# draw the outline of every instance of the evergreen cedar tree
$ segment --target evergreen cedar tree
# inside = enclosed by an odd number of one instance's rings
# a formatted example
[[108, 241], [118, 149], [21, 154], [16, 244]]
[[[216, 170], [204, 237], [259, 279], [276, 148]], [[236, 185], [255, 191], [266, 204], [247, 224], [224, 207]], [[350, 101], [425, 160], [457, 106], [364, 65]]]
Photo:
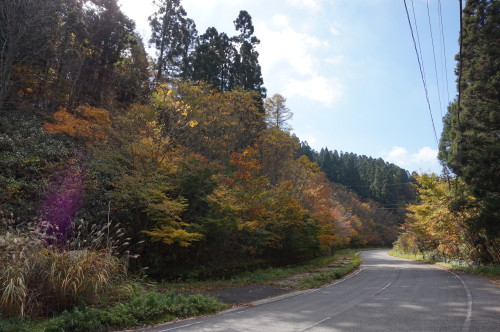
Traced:
[[[479, 247], [500, 237], [500, 60], [500, 0], [468, 0], [463, 11], [463, 36], [462, 55], [457, 55], [456, 75], [463, 71], [459, 87], [461, 92], [460, 111], [456, 101], [449, 106], [447, 114], [444, 118], [444, 129], [441, 139], [439, 157], [444, 166], [453, 172], [463, 185], [457, 186], [457, 197], [452, 204], [453, 210], [477, 209], [479, 213], [468, 220], [467, 224]], [[473, 200], [467, 199], [473, 196]]]
[[242, 10], [234, 22], [235, 28], [239, 35], [232, 37], [223, 32], [219, 33], [215, 28], [209, 27], [206, 32], [198, 37], [195, 23], [192, 19], [186, 18], [186, 13], [179, 0], [158, 0], [153, 3], [159, 8], [149, 19], [152, 33], [149, 43], [153, 45], [157, 50], [158, 59], [156, 65], [156, 82], [163, 82], [172, 79], [186, 79], [208, 83], [220, 91], [230, 91], [238, 87], [259, 92], [262, 99], [266, 97], [266, 90], [263, 85], [261, 69], [258, 59], [259, 55], [255, 48], [261, 41], [254, 35], [254, 28], [250, 14]]
[[157, 68], [156, 81], [161, 82], [169, 77], [182, 78], [186, 78], [188, 68], [187, 59], [197, 38], [197, 33], [196, 26], [193, 20], [186, 17], [186, 13], [179, 0], [159, 0], [152, 3], [159, 8], [156, 12], [148, 18], [151, 28], [151, 36], [149, 43], [157, 49], [158, 59], [156, 63]]
[[208, 28], [206, 32], [198, 38], [198, 42], [190, 58], [191, 66], [191, 75], [189, 78], [194, 81], [203, 81], [212, 85], [220, 91], [230, 91], [238, 87], [248, 90], [256, 91], [260, 94], [262, 99], [266, 97], [266, 90], [263, 85], [263, 81], [260, 64], [258, 62], [258, 53], [255, 48], [261, 41], [253, 35], [254, 31], [251, 16], [245, 11], [240, 11], [238, 18], [234, 21], [235, 27], [240, 34], [229, 38], [225, 32], [220, 33], [213, 27]]

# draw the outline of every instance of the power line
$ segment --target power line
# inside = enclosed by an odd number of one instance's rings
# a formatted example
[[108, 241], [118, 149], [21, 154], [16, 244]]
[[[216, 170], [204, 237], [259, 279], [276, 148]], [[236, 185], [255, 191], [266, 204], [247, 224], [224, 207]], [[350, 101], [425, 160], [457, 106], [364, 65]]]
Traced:
[[428, 1], [426, 1], [427, 13], [429, 25], [431, 40], [433, 56], [435, 71], [436, 80], [437, 84], [438, 95], [439, 103], [441, 114], [441, 119], [443, 116], [442, 106], [440, 88], [439, 83], [437, 66], [436, 61], [435, 50], [433, 38], [432, 26]]
[[414, 4], [413, 0], [411, 0], [412, 7], [413, 19], [415, 27], [416, 37], [417, 35], [417, 41], [419, 53], [418, 55], [420, 59], [422, 66], [423, 79], [425, 88], [427, 88], [427, 84], [425, 74], [425, 67], [423, 59], [423, 53], [421, 49], [421, 45], [420, 41], [419, 36], [418, 26], [416, 18]]
[[406, 206], [410, 204], [408, 203], [392, 203], [388, 204], [380, 204], [383, 206]]
[[439, 20], [440, 24], [441, 36], [443, 51], [444, 64], [446, 84], [446, 89], [448, 101], [450, 101], [449, 89], [449, 85], [447, 73], [448, 73], [447, 66], [447, 62], [445, 42], [444, 33], [443, 23], [442, 14], [441, 0], [438, 0], [438, 8]]
[[408, 20], [413, 41], [416, 54], [422, 79], [424, 86], [425, 93], [430, 115], [436, 143], [436, 147], [438, 147], [438, 142], [436, 130], [433, 117], [429, 99], [427, 87], [425, 83], [425, 80], [424, 75], [422, 70], [422, 66], [416, 43], [410, 18], [407, 5], [406, 0], [404, 0], [404, 3]]
[[[461, 138], [458, 141], [459, 144], [462, 141], [463, 137], [463, 132], [461, 126], [460, 120], [461, 92], [461, 83], [462, 73], [463, 61], [462, 57], [463, 37], [463, 21], [462, 14], [463, 10], [462, 5], [462, 0], [459, 0], [460, 6], [460, 40], [459, 61], [459, 69], [458, 90], [458, 100], [457, 104], [458, 108], [457, 111], [457, 115], [458, 129], [461, 134]], [[458, 148], [458, 143], [457, 146]]]
[[[446, 49], [445, 42], [443, 23], [442, 12], [441, 0], [438, 0], [438, 12], [440, 28], [440, 37], [442, 49], [443, 53], [442, 60], [444, 59], [444, 76], [446, 83], [446, 90], [448, 103], [450, 101], [450, 97], [448, 77]], [[446, 177], [449, 188], [451, 189], [451, 185], [450, 176], [448, 168], [445, 163], [442, 163], [443, 168], [443, 172]], [[443, 86], [444, 84], [444, 79], [443, 81]]]
[[396, 186], [403, 185], [414, 184], [410, 182], [405, 182], [407, 183], [401, 183], [389, 184], [373, 185], [347, 185], [345, 186], [352, 187], [375, 187], [392, 186]]

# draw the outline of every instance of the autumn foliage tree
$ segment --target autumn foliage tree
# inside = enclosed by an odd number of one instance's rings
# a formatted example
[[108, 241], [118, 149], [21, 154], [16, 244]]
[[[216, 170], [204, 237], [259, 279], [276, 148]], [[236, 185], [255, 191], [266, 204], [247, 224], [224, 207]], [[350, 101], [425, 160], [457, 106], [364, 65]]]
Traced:
[[[395, 243], [395, 248], [401, 252], [410, 253], [420, 253], [425, 255], [455, 259], [459, 258], [474, 261], [478, 260], [485, 261], [492, 258], [499, 259], [499, 253], [494, 250], [494, 246], [478, 246], [477, 239], [485, 234], [473, 234], [467, 226], [467, 220], [474, 217], [477, 211], [472, 209], [454, 213], [450, 210], [450, 203], [456, 198], [452, 189], [456, 186], [464, 186], [459, 180], [439, 177], [434, 174], [422, 174], [417, 177], [418, 182], [419, 204], [411, 205], [406, 222], [403, 226], [403, 232]], [[471, 195], [468, 200], [475, 200]]]
[[106, 139], [108, 131], [111, 126], [111, 122], [109, 114], [107, 110], [88, 106], [79, 106], [76, 110], [71, 112], [64, 108], [53, 114], [54, 120], [53, 122], [47, 122], [44, 124], [45, 130], [49, 133], [55, 134], [62, 133], [74, 138], [82, 139], [87, 143], [97, 142], [97, 141]]

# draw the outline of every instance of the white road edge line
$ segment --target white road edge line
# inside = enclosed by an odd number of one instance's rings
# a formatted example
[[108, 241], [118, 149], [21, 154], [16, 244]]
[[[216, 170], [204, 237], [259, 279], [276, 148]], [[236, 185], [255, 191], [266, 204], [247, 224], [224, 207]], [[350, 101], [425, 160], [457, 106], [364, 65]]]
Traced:
[[[291, 298], [300, 296], [312, 293], [324, 288], [340, 283], [353, 277], [362, 271], [363, 267], [363, 264], [361, 264], [359, 269], [356, 272], [349, 275], [335, 282], [316, 289], [293, 296], [289, 297], [290, 298], [281, 299], [281, 301], [285, 301]], [[200, 324], [206, 322], [206, 320], [198, 322], [184, 325], [171, 328], [162, 330], [155, 332], [164, 332], [171, 331], [182, 328], [187, 327], [194, 325]], [[329, 318], [325, 319], [324, 320], [317, 323], [316, 324], [306, 328], [307, 329], [323, 322], [331, 318], [330, 316]], [[274, 302], [270, 302], [265, 304], [257, 305], [260, 307], [268, 305]], [[241, 313], [247, 310], [243, 310], [236, 313]], [[224, 312], [223, 312], [219, 314], [224, 314]], [[300, 331], [304, 331], [305, 329], [304, 330], [300, 330]]]
[[[347, 280], [353, 277], [362, 271], [364, 266], [365, 265], [361, 264], [360, 265], [359, 269], [355, 272], [348, 275], [348, 276], [341, 279], [333, 283], [325, 285], [319, 288], [314, 289], [295, 295], [290, 296], [282, 299], [277, 299], [276, 301], [272, 301], [272, 298], [270, 299], [271, 301], [266, 303], [260, 304], [255, 305], [254, 307], [260, 307], [266, 306], [278, 301], [286, 301], [293, 298], [303, 296], [320, 290], [337, 284]], [[250, 307], [245, 310], [245, 311], [249, 309], [254, 308]]]
[[[281, 300], [285, 301], [291, 298], [308, 294], [315, 292], [323, 288], [325, 288], [339, 283], [349, 279], [360, 273], [363, 268], [363, 264], [361, 264], [360, 268], [356, 272], [349, 275], [349, 276], [335, 282], [327, 285], [320, 288], [314, 289], [310, 291], [287, 298]], [[155, 332], [164, 332], [171, 331], [182, 328], [187, 327], [194, 325], [200, 324], [206, 322], [206, 320], [198, 322], [175, 327], [158, 331]], [[265, 304], [259, 305], [259, 307], [265, 306], [270, 304], [274, 302], [270, 302]], [[243, 310], [236, 313], [242, 313], [247, 310]], [[224, 315], [224, 312], [220, 313]], [[318, 324], [321, 323], [320, 321]]]
[[[470, 326], [472, 317], [472, 307], [473, 301], [472, 296], [468, 287], [464, 281], [458, 275], [451, 271], [447, 269], [443, 268], [438, 265], [431, 265], [436, 268], [447, 271], [448, 272], [452, 274], [461, 281], [462, 284], [466, 292], [467, 296], [467, 311], [465, 320], [464, 324], [462, 328], [462, 332], [467, 332], [470, 330]], [[412, 261], [414, 260], [404, 258], [400, 258], [403, 259]]]
[[472, 302], [473, 304], [471, 292], [468, 287], [462, 278], [461, 279], [458, 275], [451, 271], [448, 271], [461, 281], [462, 284], [466, 292], [467, 296], [467, 311], [465, 321], [462, 330], [462, 332], [468, 332], [470, 328], [471, 321], [472, 315]]
[[331, 319], [334, 316], [331, 316], [316, 323], [304, 328], [300, 330], [295, 331], [297, 332], [301, 332], [305, 331], [322, 323], [326, 321]]
[[205, 320], [203, 321], [193, 323], [180, 326], [172, 328], [161, 330], [156, 332], [163, 332], [170, 331], [181, 328], [186, 327], [187, 327], [203, 323], [204, 321], [205, 323]]
[[[329, 320], [333, 318], [335, 316], [331, 316], [329, 317], [324, 319], [316, 323], [299, 330], [295, 331], [296, 332], [303, 332], [324, 322]], [[391, 285], [398, 279], [400, 274], [400, 269], [398, 268], [399, 267], [395, 265], [393, 266], [397, 269], [398, 273], [395, 280], [387, 285], [381, 290], [373, 295], [371, 296], [374, 296], [380, 293]], [[343, 279], [335, 283], [334, 283], [324, 287], [326, 287], [330, 286], [348, 279], [361, 271], [361, 268], [358, 272], [352, 275], [348, 278]], [[462, 331], [465, 332], [469, 332], [467, 331]]]

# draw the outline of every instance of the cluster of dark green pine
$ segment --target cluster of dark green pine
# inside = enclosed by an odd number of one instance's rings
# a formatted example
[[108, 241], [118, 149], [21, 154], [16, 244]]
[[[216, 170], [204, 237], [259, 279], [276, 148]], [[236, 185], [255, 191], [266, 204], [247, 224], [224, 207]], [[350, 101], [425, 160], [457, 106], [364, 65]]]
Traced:
[[251, 17], [247, 11], [242, 10], [234, 22], [235, 28], [239, 35], [230, 37], [224, 32], [219, 33], [214, 27], [209, 27], [204, 34], [198, 36], [194, 21], [186, 17], [186, 13], [179, 0], [157, 0], [158, 10], [149, 18], [152, 31], [150, 42], [156, 47], [158, 54], [156, 81], [161, 81], [169, 77], [206, 82], [221, 91], [230, 91], [237, 87], [257, 91], [265, 98], [266, 90], [263, 86], [263, 80], [258, 59], [259, 55], [255, 48], [260, 42], [254, 34], [254, 28]]

